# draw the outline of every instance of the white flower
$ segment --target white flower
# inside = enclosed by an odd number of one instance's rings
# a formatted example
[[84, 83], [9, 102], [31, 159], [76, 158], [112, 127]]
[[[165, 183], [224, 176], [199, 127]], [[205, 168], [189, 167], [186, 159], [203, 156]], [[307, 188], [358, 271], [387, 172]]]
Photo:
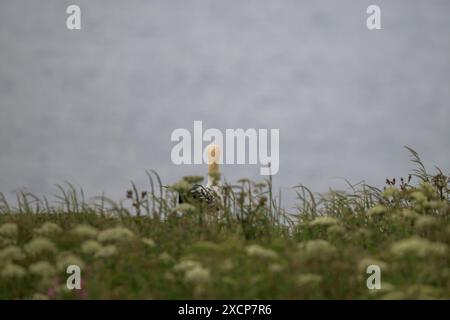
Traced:
[[311, 227], [321, 226], [323, 227], [327, 227], [335, 225], [339, 223], [339, 220], [336, 218], [328, 216], [320, 216], [322, 217], [318, 217], [311, 221], [309, 224]]
[[132, 239], [134, 235], [132, 231], [124, 227], [116, 227], [114, 228], [108, 229], [100, 232], [97, 239], [101, 242], [107, 242], [124, 241]]
[[430, 216], [421, 216], [416, 219], [414, 226], [417, 230], [422, 231], [431, 229], [439, 224], [439, 220], [434, 217]]
[[42, 237], [38, 237], [33, 239], [23, 247], [25, 250], [29, 255], [34, 256], [38, 255], [42, 253], [54, 253], [58, 250], [57, 249], [53, 242], [52, 243], [49, 239]]
[[75, 265], [83, 269], [84, 265], [84, 264], [83, 260], [76, 255], [70, 252], [64, 252], [58, 256], [56, 264], [58, 272], [59, 271], [66, 271], [68, 266], [73, 265]]
[[344, 234], [345, 232], [345, 228], [340, 225], [333, 225], [327, 228], [327, 233], [329, 233], [331, 235], [339, 236]]
[[185, 272], [188, 270], [201, 266], [202, 265], [198, 262], [190, 260], [186, 260], [182, 261], [174, 266], [174, 271], [178, 271]]
[[437, 242], [432, 242], [427, 239], [425, 239], [418, 237], [411, 237], [406, 239], [401, 240], [393, 244], [390, 249], [391, 254], [395, 257], [402, 257], [411, 255], [412, 256], [416, 256], [422, 258], [429, 256], [446, 256], [447, 248], [446, 244]]
[[37, 228], [33, 231], [38, 235], [45, 236], [49, 236], [62, 232], [62, 229], [57, 224], [49, 222], [45, 222], [43, 225], [38, 228]]
[[14, 245], [18, 244], [17, 243], [17, 240], [15, 239], [8, 238], [4, 238], [0, 237], [0, 248], [3, 247]]
[[421, 204], [425, 204], [428, 200], [426, 196], [422, 192], [418, 191], [414, 191], [411, 195], [411, 197], [416, 203]]
[[21, 278], [25, 277], [27, 273], [25, 269], [19, 265], [11, 263], [6, 264], [1, 271], [0, 275], [5, 278]]
[[95, 255], [96, 258], [105, 258], [113, 256], [117, 254], [117, 250], [116, 246], [112, 245], [109, 245], [102, 247]]
[[397, 188], [393, 187], [388, 187], [383, 191], [381, 195], [385, 198], [397, 198], [399, 194], [399, 190]]
[[371, 208], [367, 211], [367, 215], [370, 217], [382, 216], [383, 215], [387, 212], [387, 210], [384, 206], [380, 205], [377, 205]]
[[98, 229], [95, 228], [90, 225], [84, 224], [79, 224], [71, 230], [71, 233], [78, 236], [82, 238], [96, 238], [98, 234]]
[[185, 193], [189, 191], [192, 185], [187, 181], [184, 179], [182, 179], [170, 187], [171, 189], [176, 191], [180, 193]]
[[310, 286], [315, 286], [322, 282], [322, 276], [316, 274], [308, 273], [306, 274], [302, 274], [298, 276], [297, 281], [297, 285], [301, 287]]
[[30, 265], [29, 268], [30, 273], [36, 275], [40, 276], [43, 278], [47, 278], [52, 276], [56, 273], [55, 269], [49, 262], [45, 261], [40, 261]]
[[156, 245], [155, 241], [149, 238], [144, 238], [143, 237], [142, 242], [145, 244], [149, 247], [152, 248], [156, 246]]
[[278, 254], [274, 251], [270, 249], [267, 249], [255, 244], [246, 247], [245, 250], [248, 256], [257, 257], [271, 259], [276, 259], [278, 258]]
[[94, 240], [88, 240], [84, 242], [83, 242], [81, 246], [81, 251], [85, 254], [89, 255], [93, 255], [99, 251], [102, 247], [102, 245], [98, 242]]
[[207, 269], [201, 266], [194, 266], [196, 267], [190, 269], [186, 271], [185, 276], [184, 278], [186, 282], [188, 282], [196, 284], [202, 284], [208, 282], [210, 279], [210, 271]]
[[0, 263], [3, 261], [13, 261], [22, 260], [25, 256], [21, 248], [12, 245], [0, 250]]
[[320, 257], [327, 258], [336, 255], [337, 251], [336, 247], [335, 247], [327, 241], [318, 239], [320, 240], [312, 240], [308, 241], [304, 244], [299, 244], [299, 248], [304, 251], [305, 254], [309, 257], [317, 257], [322, 258]]
[[6, 223], [0, 226], [0, 236], [7, 238], [17, 238], [18, 234], [18, 228], [16, 224], [14, 223]]
[[387, 268], [387, 264], [383, 261], [375, 259], [368, 257], [365, 258], [361, 259], [358, 263], [358, 270], [361, 272], [365, 273], [367, 269], [368, 266], [373, 265], [379, 266], [383, 273]]

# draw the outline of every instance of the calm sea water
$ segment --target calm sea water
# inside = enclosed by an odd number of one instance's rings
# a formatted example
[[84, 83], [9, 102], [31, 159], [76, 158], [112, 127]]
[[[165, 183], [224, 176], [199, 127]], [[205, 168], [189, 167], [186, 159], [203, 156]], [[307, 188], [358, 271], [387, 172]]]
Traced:
[[[65, 27], [67, 1], [0, 1], [0, 191], [10, 195], [15, 189], [24, 187], [39, 194], [54, 194], [54, 184], [68, 180], [83, 187], [89, 195], [107, 194], [116, 199], [122, 197], [131, 179], [146, 188], [145, 169], [153, 168], [161, 174], [165, 183], [172, 183], [184, 175], [205, 174], [205, 166], [174, 166], [170, 160], [170, 135], [175, 128], [193, 129], [193, 120], [202, 120], [205, 128], [280, 128], [280, 171], [274, 178], [277, 186], [284, 189], [287, 208], [292, 204], [293, 194], [287, 190], [300, 182], [317, 191], [345, 187], [344, 177], [353, 182], [365, 181], [380, 186], [386, 177], [406, 175], [411, 168], [404, 145], [414, 147], [430, 167], [435, 164], [450, 171], [450, 63], [449, 59], [450, 45], [450, 2], [446, 0], [424, 1], [376, 1], [382, 9], [382, 31], [370, 31], [365, 27], [366, 7], [374, 1], [271, 1], [267, 0], [225, 1], [75, 1], [82, 8], [82, 31], [68, 31]], [[259, 178], [259, 166], [226, 165], [223, 172], [229, 182], [242, 177]]]

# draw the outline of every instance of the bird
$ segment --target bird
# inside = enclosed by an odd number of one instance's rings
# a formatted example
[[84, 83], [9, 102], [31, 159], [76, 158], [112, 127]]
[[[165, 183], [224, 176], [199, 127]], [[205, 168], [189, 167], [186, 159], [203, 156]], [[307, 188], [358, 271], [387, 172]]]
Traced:
[[216, 144], [211, 144], [207, 147], [208, 163], [208, 173], [206, 186], [198, 184], [194, 184], [190, 190], [188, 191], [186, 196], [179, 194], [179, 204], [183, 203], [202, 204], [206, 205], [209, 208], [219, 209], [222, 201], [222, 192], [220, 178], [219, 162], [220, 156], [220, 147]]

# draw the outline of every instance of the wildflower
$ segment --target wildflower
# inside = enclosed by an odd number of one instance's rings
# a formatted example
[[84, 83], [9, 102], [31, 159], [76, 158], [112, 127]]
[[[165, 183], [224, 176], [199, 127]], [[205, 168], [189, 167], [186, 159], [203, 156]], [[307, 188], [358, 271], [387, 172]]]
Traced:
[[445, 208], [446, 204], [446, 202], [442, 201], [432, 200], [428, 202], [427, 202], [425, 206], [426, 208], [433, 209], [440, 209]]
[[21, 266], [13, 263], [9, 263], [5, 265], [1, 271], [0, 275], [4, 278], [21, 278], [25, 277], [27, 273], [25, 269]]
[[16, 246], [12, 245], [9, 246], [1, 250], [0, 251], [0, 262], [3, 261], [13, 261], [22, 260], [25, 256], [23, 253], [22, 249]]
[[81, 251], [85, 254], [89, 255], [93, 255], [97, 253], [102, 247], [102, 245], [98, 242], [94, 240], [88, 240], [84, 242], [83, 243], [81, 246]]
[[416, 203], [421, 204], [425, 204], [427, 202], [427, 198], [422, 192], [418, 191], [413, 191], [415, 192], [411, 193], [411, 197]]
[[413, 237], [401, 240], [393, 244], [390, 249], [391, 254], [395, 257], [402, 257], [411, 255], [412, 256], [416, 256], [422, 258], [432, 255], [441, 256], [445, 256], [447, 250], [447, 246], [443, 243], [429, 241], [429, 240], [418, 237]]
[[82, 238], [96, 238], [98, 233], [98, 229], [96, 229], [96, 228], [86, 224], [80, 224], [71, 230], [71, 233], [78, 236]]
[[45, 261], [40, 261], [30, 265], [29, 268], [30, 273], [35, 275], [40, 276], [43, 278], [48, 278], [52, 276], [56, 273], [55, 269], [49, 262]]
[[0, 235], [1, 237], [10, 238], [17, 238], [18, 234], [18, 228], [16, 224], [14, 223], [6, 223], [0, 226]]
[[98, 258], [105, 258], [113, 256], [117, 254], [117, 250], [116, 246], [112, 245], [108, 245], [103, 247], [98, 251], [96, 252], [95, 257]]
[[321, 283], [322, 281], [322, 276], [316, 274], [308, 273], [307, 274], [303, 274], [297, 277], [297, 285], [301, 287], [304, 287], [315, 286]]
[[174, 212], [179, 212], [187, 214], [191, 214], [195, 212], [197, 209], [196, 207], [190, 204], [186, 203], [181, 203], [183, 204], [180, 204], [173, 209]]
[[399, 190], [394, 187], [388, 187], [382, 192], [382, 196], [385, 198], [397, 198], [399, 194]]
[[187, 271], [194, 268], [201, 266], [200, 263], [197, 262], [192, 260], [186, 260], [182, 261], [174, 266], [174, 271], [186, 272]]
[[75, 265], [83, 269], [84, 265], [84, 264], [83, 260], [76, 255], [70, 252], [65, 252], [59, 255], [57, 260], [56, 265], [58, 271], [66, 271], [68, 266], [73, 265]]
[[34, 256], [38, 255], [42, 253], [54, 253], [58, 250], [57, 249], [53, 242], [52, 243], [49, 239], [42, 237], [37, 237], [32, 240], [24, 246], [24, 249], [29, 255]]
[[333, 225], [327, 228], [327, 233], [337, 236], [341, 235], [345, 233], [345, 229], [342, 226], [338, 225]]
[[420, 188], [421, 186], [422, 191], [427, 197], [427, 199], [436, 198], [438, 197], [437, 190], [433, 185], [427, 182], [422, 182]]
[[384, 262], [380, 260], [375, 259], [368, 257], [361, 259], [358, 263], [358, 268], [359, 272], [361, 272], [365, 273], [367, 269], [367, 267], [371, 265], [375, 265], [379, 267], [382, 271], [386, 271], [387, 267], [387, 264]]
[[254, 244], [255, 245], [250, 245], [245, 248], [246, 253], [250, 256], [271, 259], [277, 259], [278, 255], [275, 251], [261, 247], [261, 246]]
[[437, 226], [439, 222], [438, 221], [435, 217], [429, 216], [420, 216], [420, 217], [416, 219], [414, 226], [417, 230], [422, 231], [426, 230], [431, 229], [436, 226]]
[[151, 248], [155, 247], [156, 245], [155, 241], [149, 238], [143, 238], [141, 241], [146, 245]]
[[101, 242], [108, 242], [123, 241], [133, 239], [134, 235], [132, 231], [124, 227], [114, 227], [116, 228], [107, 229], [99, 233], [97, 239]]
[[409, 220], [413, 220], [419, 216], [419, 214], [412, 210], [407, 208], [404, 208], [401, 212], [400, 214], [401, 218], [407, 219]]
[[17, 240], [15, 239], [4, 238], [0, 237], [0, 247], [4, 247], [12, 245], [16, 245], [17, 244]]
[[337, 253], [337, 249], [331, 244], [327, 241], [318, 239], [320, 240], [312, 240], [308, 241], [304, 244], [299, 245], [301, 249], [303, 249], [307, 256], [312, 257], [329, 257], [333, 256]]
[[371, 217], [381, 216], [387, 212], [387, 210], [384, 206], [380, 205], [376, 205], [368, 210], [367, 213], [368, 216]]
[[191, 186], [191, 184], [185, 180], [184, 179], [180, 181], [179, 181], [170, 187], [172, 190], [177, 191], [177, 192], [182, 194], [186, 193], [190, 190]]
[[187, 282], [198, 284], [202, 284], [208, 282], [210, 279], [210, 271], [202, 266], [198, 265], [186, 271], [184, 279]]
[[339, 223], [339, 220], [336, 218], [328, 216], [322, 216], [316, 218], [308, 224], [312, 227], [318, 226], [327, 227], [331, 226], [336, 225]]
[[43, 236], [49, 236], [62, 232], [62, 229], [57, 224], [49, 222], [45, 222], [43, 225], [38, 228], [34, 230], [35, 234]]
[[190, 184], [199, 184], [204, 180], [203, 176], [186, 176], [182, 178], [182, 179]]

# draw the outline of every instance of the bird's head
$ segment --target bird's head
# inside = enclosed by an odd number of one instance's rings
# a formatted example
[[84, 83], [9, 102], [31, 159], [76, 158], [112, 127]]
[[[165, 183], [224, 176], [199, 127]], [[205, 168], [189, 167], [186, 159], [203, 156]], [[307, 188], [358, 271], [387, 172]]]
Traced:
[[207, 147], [208, 163], [208, 178], [212, 178], [213, 180], [218, 179], [216, 178], [220, 176], [219, 169], [220, 153], [220, 149], [219, 145], [215, 144], [211, 144]]

